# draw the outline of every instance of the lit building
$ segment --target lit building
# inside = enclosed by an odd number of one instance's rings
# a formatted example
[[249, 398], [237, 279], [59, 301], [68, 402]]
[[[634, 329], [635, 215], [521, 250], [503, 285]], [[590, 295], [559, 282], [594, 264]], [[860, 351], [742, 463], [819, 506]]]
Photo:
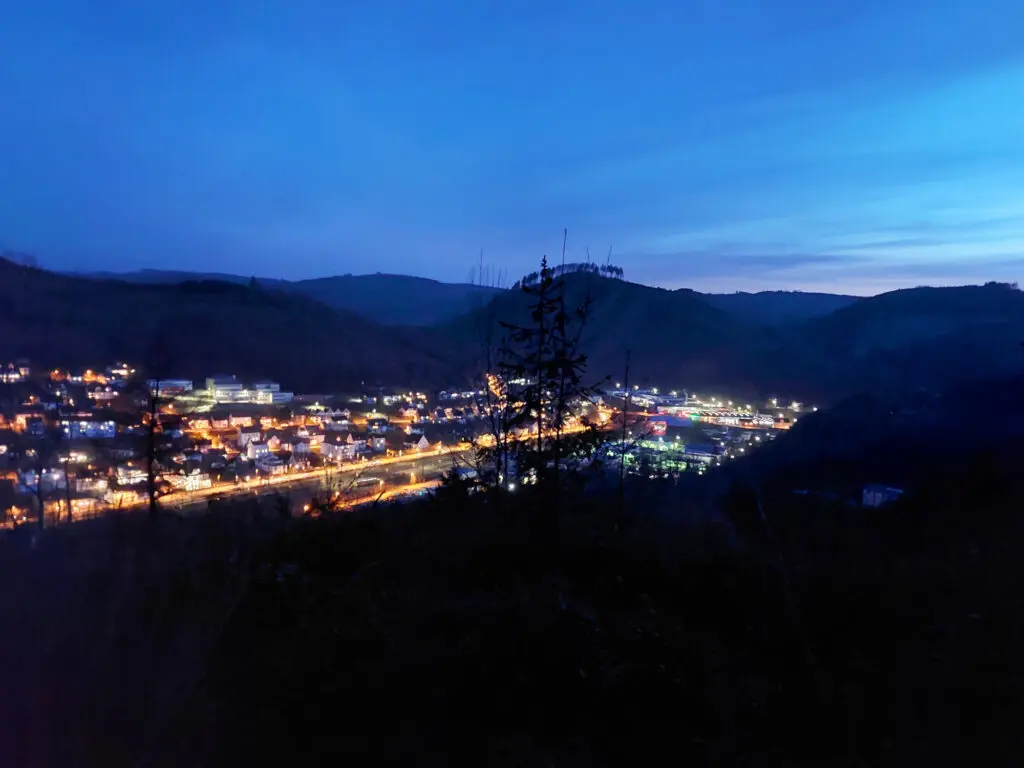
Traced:
[[94, 390], [87, 392], [88, 398], [98, 402], [108, 402], [117, 398], [119, 393], [115, 391], [109, 386], [105, 387], [96, 387]]
[[246, 402], [249, 398], [249, 394], [235, 376], [215, 376], [206, 379], [206, 393], [208, 397], [218, 403]]
[[193, 390], [193, 382], [190, 380], [174, 379], [151, 379], [147, 381], [147, 385], [151, 393], [161, 397], [173, 397], [182, 395]]
[[64, 434], [71, 439], [89, 438], [94, 439], [109, 439], [116, 436], [116, 423], [109, 420], [104, 421], [91, 419], [75, 419], [69, 420], [65, 419], [60, 423]]
[[261, 404], [284, 404], [290, 402], [294, 399], [294, 394], [290, 392], [282, 392], [278, 383], [270, 381], [258, 381], [253, 383], [251, 390], [251, 397], [254, 402]]
[[212, 487], [212, 480], [210, 474], [198, 470], [190, 472], [190, 473], [170, 476], [169, 479], [173, 486], [185, 491], [195, 491]]
[[271, 454], [270, 448], [265, 442], [258, 440], [253, 440], [247, 444], [246, 456], [251, 460], [258, 460]]
[[345, 432], [335, 432], [324, 438], [321, 448], [321, 454], [326, 458], [335, 461], [352, 460], [356, 457], [357, 447], [355, 441], [351, 433]]
[[253, 427], [239, 427], [237, 438], [237, 442], [239, 450], [246, 450], [249, 444], [261, 440], [261, 429], [258, 427]]
[[12, 363], [0, 368], [0, 382], [8, 383], [12, 383], [21, 381], [26, 376], [21, 373], [21, 369], [14, 364]]
[[128, 465], [122, 465], [117, 467], [116, 472], [117, 481], [120, 486], [128, 486], [141, 484], [147, 481], [147, 472], [142, 468], [130, 464]]
[[283, 474], [287, 468], [282, 460], [277, 456], [270, 452], [255, 459], [255, 465], [258, 471], [264, 475], [274, 475]]

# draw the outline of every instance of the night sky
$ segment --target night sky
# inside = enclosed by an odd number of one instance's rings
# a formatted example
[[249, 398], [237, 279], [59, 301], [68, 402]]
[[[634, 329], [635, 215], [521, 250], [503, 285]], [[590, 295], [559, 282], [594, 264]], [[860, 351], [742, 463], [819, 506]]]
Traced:
[[705, 290], [812, 289], [866, 294], [903, 286], [1024, 278], [1024, 2], [1017, 0], [739, 0], [588, 2], [450, 0], [176, 0], [10, 0], [0, 16], [0, 247], [32, 253], [49, 269], [175, 268], [297, 278], [352, 272], [399, 272], [464, 281], [479, 257], [516, 277], [532, 269], [542, 253], [558, 253], [563, 226], [569, 229], [569, 259], [612, 257], [635, 281]]

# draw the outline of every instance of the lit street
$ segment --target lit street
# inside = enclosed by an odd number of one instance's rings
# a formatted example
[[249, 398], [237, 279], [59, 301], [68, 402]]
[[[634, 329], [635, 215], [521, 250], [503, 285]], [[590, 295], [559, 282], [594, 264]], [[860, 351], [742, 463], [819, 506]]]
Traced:
[[383, 492], [383, 500], [405, 493], [429, 489], [450, 468], [455, 457], [464, 452], [457, 448], [446, 449], [412, 457], [395, 457], [264, 478], [236, 484], [217, 484], [209, 488], [188, 492], [178, 492], [160, 500], [164, 508], [183, 509], [198, 505], [205, 505], [211, 500], [275, 494], [280, 494], [299, 502], [309, 499], [319, 493], [328, 494], [336, 492], [349, 499], [377, 498]]

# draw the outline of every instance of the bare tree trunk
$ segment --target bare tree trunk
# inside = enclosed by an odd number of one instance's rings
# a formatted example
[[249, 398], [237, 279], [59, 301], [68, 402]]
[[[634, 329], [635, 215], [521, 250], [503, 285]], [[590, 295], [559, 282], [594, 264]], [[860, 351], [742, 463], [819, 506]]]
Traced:
[[154, 390], [149, 393], [148, 401], [148, 413], [149, 419], [146, 432], [146, 456], [147, 478], [148, 513], [150, 519], [156, 519], [159, 514], [159, 506], [157, 494], [157, 475], [156, 466], [158, 417], [160, 381], [156, 380]]
[[73, 521], [72, 504], [72, 497], [71, 482], [69, 470], [70, 458], [70, 444], [68, 447], [68, 455], [63, 464], [63, 471], [65, 486], [66, 519], [69, 524]]
[[44, 493], [42, 487], [41, 468], [36, 470], [35, 485], [35, 495], [38, 507], [38, 515], [37, 519], [40, 532], [45, 528], [45, 520]]
[[624, 380], [625, 394], [622, 431], [621, 440], [619, 490], [620, 503], [624, 503], [625, 467], [625, 460], [627, 449], [627, 432], [628, 416], [630, 408], [630, 393], [629, 384], [630, 362], [630, 351], [627, 349]]
[[[493, 439], [493, 447], [486, 446], [481, 450], [478, 442], [476, 469], [480, 481], [491, 483], [493, 488], [500, 488], [508, 479], [508, 421], [507, 384], [499, 378], [492, 380], [491, 376], [497, 376], [496, 341], [495, 336], [497, 323], [493, 304], [482, 303], [494, 301], [481, 295], [480, 303], [476, 305], [476, 319], [479, 324], [478, 334], [485, 377], [482, 397], [476, 397], [477, 408], [486, 411], [489, 436]], [[484, 266], [482, 249], [473, 283], [483, 288], [502, 288], [502, 274], [493, 275]], [[481, 382], [473, 380], [471, 384], [476, 391]], [[497, 385], [492, 389], [492, 382], [497, 380]]]
[[72, 496], [70, 472], [69, 470], [71, 459], [71, 437], [70, 428], [66, 437], [66, 441], [67, 455], [63, 463], [63, 474], [65, 486], [66, 520], [70, 523], [73, 517], [72, 510]]

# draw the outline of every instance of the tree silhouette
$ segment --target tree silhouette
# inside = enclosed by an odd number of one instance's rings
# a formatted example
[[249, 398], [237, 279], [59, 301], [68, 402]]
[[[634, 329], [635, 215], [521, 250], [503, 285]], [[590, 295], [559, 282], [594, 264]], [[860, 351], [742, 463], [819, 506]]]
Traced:
[[591, 300], [588, 295], [576, 306], [569, 305], [564, 279], [557, 275], [544, 256], [536, 282], [522, 285], [521, 289], [529, 298], [530, 323], [521, 325], [507, 322], [500, 323], [507, 333], [502, 349], [498, 368], [511, 413], [508, 422], [509, 432], [520, 437], [509, 445], [518, 481], [534, 481], [550, 490], [549, 498], [557, 501], [566, 478], [578, 476], [579, 461], [592, 456], [602, 438], [594, 425], [577, 418], [581, 406], [599, 392], [584, 382], [587, 358], [580, 350], [580, 337], [591, 309]]

